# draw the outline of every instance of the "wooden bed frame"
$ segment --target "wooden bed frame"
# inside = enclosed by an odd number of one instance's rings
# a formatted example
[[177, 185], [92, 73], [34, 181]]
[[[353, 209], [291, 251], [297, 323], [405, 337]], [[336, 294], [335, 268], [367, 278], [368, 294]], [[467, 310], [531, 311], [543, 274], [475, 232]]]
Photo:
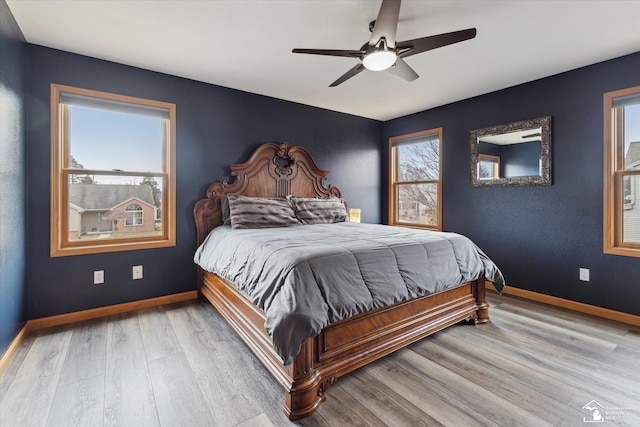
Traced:
[[[310, 416], [325, 399], [326, 390], [341, 376], [435, 332], [466, 319], [476, 324], [489, 322], [488, 305], [485, 299], [485, 284], [483, 278], [446, 291], [370, 311], [329, 325], [323, 329], [318, 336], [308, 339], [292, 363], [286, 367], [276, 352], [264, 327], [265, 313], [252, 303], [231, 284], [218, 276], [198, 268], [199, 290], [230, 324], [285, 390], [284, 412], [292, 420]], [[194, 208], [198, 246], [211, 230], [222, 224], [220, 196], [230, 193], [264, 197], [281, 197], [289, 194], [307, 197], [341, 197], [340, 190], [333, 185], [325, 186], [327, 171], [319, 170], [309, 152], [301, 147], [292, 147], [286, 142], [281, 144], [269, 143], [260, 146], [246, 163], [230, 165], [233, 182], [215, 182], [208, 187], [206, 198], [198, 201]]]

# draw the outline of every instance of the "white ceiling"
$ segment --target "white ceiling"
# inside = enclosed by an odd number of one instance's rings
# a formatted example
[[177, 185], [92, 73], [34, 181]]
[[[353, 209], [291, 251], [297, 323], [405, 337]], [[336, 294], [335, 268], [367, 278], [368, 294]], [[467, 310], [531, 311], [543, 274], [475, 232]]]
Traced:
[[369, 38], [368, 23], [377, 16], [380, 0], [215, 0], [181, 1], [127, 0], [6, 0], [27, 42], [214, 84], [379, 120], [387, 120], [635, 52], [640, 51], [640, 0], [613, 1], [467, 0], [406, 0], [402, 2], [397, 37], [399, 41], [475, 27], [478, 35], [474, 39], [413, 56], [405, 60], [421, 77], [410, 83], [385, 72], [366, 71], [337, 87], [329, 88], [329, 84], [357, 63], [355, 59], [290, 53], [294, 48], [359, 49]]

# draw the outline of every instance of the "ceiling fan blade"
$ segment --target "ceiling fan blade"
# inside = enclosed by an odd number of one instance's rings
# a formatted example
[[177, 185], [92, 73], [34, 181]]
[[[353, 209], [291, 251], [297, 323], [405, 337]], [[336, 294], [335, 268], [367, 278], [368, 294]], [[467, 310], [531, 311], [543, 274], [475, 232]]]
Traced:
[[396, 43], [396, 36], [401, 0], [383, 0], [368, 44], [374, 47], [383, 36], [386, 40], [387, 44], [392, 49]]
[[359, 63], [352, 68], [339, 78], [335, 81], [331, 83], [329, 87], [335, 87], [358, 74], [362, 71], [366, 69], [365, 68], [361, 63]]
[[388, 72], [409, 82], [416, 80], [420, 76], [401, 58], [397, 58], [395, 64], [391, 68], [387, 69]]
[[541, 135], [541, 133], [539, 132], [535, 133], [534, 133], [526, 135], [523, 135], [520, 137], [524, 139], [529, 138], [540, 137]]
[[333, 56], [344, 57], [349, 57], [360, 58], [365, 54], [359, 50], [341, 50], [319, 49], [293, 49], [292, 52], [295, 53], [299, 53], [319, 55]]
[[398, 53], [399, 57], [404, 58], [423, 52], [456, 43], [474, 38], [477, 32], [475, 28], [468, 29], [431, 36], [399, 42], [396, 45], [396, 50]]

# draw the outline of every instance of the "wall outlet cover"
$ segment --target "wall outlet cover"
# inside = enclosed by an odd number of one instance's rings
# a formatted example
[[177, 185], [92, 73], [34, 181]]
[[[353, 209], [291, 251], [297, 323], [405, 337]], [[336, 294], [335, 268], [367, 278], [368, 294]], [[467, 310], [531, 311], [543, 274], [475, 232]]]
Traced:
[[94, 284], [103, 284], [104, 282], [104, 270], [98, 270], [94, 271]]
[[579, 271], [579, 277], [581, 281], [586, 281], [586, 282], [590, 281], [590, 270], [585, 268], [580, 268]]
[[132, 271], [132, 276], [133, 280], [138, 280], [143, 278], [143, 266], [141, 265], [137, 266], [133, 266]]

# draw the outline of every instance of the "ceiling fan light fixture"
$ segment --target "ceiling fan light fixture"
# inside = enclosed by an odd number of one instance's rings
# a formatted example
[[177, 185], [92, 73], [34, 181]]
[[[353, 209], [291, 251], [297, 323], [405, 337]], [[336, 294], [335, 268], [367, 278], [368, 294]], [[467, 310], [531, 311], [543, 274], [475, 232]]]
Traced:
[[363, 59], [362, 62], [365, 68], [372, 71], [382, 71], [388, 69], [394, 65], [396, 61], [397, 57], [395, 52], [386, 50], [378, 50], [366, 55]]
[[382, 0], [376, 19], [368, 24], [371, 35], [368, 42], [364, 43], [359, 50], [331, 49], [293, 49], [292, 53], [299, 53], [353, 58], [361, 61], [328, 86], [335, 87], [354, 77], [364, 70], [379, 71], [389, 70], [394, 75], [408, 82], [416, 80], [420, 76], [404, 61], [407, 57], [474, 38], [477, 32], [475, 28], [433, 35], [399, 42], [396, 40], [401, 0]]

